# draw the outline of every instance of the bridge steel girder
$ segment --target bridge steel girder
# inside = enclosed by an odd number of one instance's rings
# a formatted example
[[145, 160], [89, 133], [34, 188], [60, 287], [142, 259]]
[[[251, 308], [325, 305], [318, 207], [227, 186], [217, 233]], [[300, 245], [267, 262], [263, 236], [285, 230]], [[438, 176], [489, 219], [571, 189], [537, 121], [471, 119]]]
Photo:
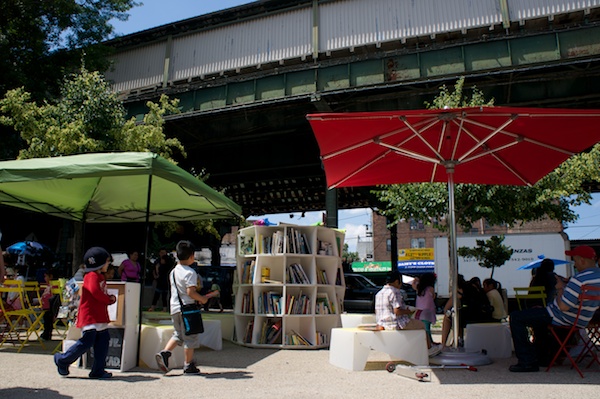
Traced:
[[[576, 29], [555, 31], [489, 40], [483, 39], [476, 43], [438, 46], [410, 51], [404, 50], [377, 52], [370, 54], [328, 59], [287, 68], [280, 68], [203, 82], [174, 83], [161, 90], [137, 91], [128, 95], [124, 102], [130, 103], [130, 109], [138, 118], [142, 118], [145, 111], [142, 101], [137, 104], [135, 100], [155, 98], [159, 92], [179, 97], [182, 113], [208, 112], [233, 107], [294, 99], [325, 97], [329, 93], [367, 89], [392, 85], [420, 84], [424, 82], [444, 81], [460, 75], [473, 76], [511, 73], [553, 65], [579, 64], [600, 59], [600, 24]], [[513, 99], [518, 102], [528, 102], [534, 100], [525, 96]]]

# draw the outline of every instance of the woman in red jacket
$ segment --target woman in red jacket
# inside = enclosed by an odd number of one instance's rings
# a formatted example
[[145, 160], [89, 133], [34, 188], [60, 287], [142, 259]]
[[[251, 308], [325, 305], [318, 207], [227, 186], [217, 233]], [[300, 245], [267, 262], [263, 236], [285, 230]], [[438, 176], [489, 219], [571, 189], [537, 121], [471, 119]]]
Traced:
[[86, 272], [80, 294], [80, 304], [76, 324], [82, 331], [82, 337], [64, 353], [55, 353], [54, 359], [59, 375], [64, 376], [69, 375], [69, 366], [91, 348], [94, 347], [94, 359], [89, 378], [102, 379], [111, 378], [112, 374], [105, 370], [105, 363], [109, 345], [109, 336], [108, 325], [109, 321], [108, 306], [116, 302], [116, 296], [107, 294], [105, 276], [101, 273], [106, 272], [112, 256], [102, 247], [92, 247], [85, 253], [84, 260]]

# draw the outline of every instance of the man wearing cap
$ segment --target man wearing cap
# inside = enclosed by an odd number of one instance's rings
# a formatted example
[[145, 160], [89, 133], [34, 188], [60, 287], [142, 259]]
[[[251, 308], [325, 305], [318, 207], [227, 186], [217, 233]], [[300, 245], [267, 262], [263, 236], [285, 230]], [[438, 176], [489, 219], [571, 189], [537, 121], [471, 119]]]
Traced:
[[94, 360], [88, 377], [96, 379], [109, 379], [113, 375], [105, 370], [106, 357], [108, 352], [110, 338], [108, 328], [109, 319], [108, 306], [116, 302], [116, 296], [107, 294], [106, 281], [104, 275], [111, 261], [111, 255], [102, 247], [92, 247], [85, 253], [84, 260], [86, 274], [84, 276], [79, 309], [77, 317], [77, 327], [82, 329], [82, 337], [64, 353], [55, 353], [54, 361], [61, 376], [69, 375], [69, 366], [90, 349], [94, 347]]
[[[547, 326], [551, 324], [562, 326], [571, 326], [575, 320], [579, 305], [578, 298], [583, 284], [600, 287], [600, 270], [596, 264], [596, 254], [594, 249], [588, 246], [580, 246], [564, 253], [573, 258], [576, 274], [567, 281], [564, 277], [556, 276], [556, 298], [546, 307], [536, 307], [513, 312], [510, 316], [510, 324], [515, 353], [518, 363], [509, 367], [510, 372], [534, 372], [539, 370], [539, 366], [550, 362], [547, 357], [550, 344]], [[593, 316], [600, 303], [596, 303], [583, 307], [578, 323], [578, 327], [585, 327]], [[532, 327], [534, 334], [535, 345], [529, 342], [527, 327]]]

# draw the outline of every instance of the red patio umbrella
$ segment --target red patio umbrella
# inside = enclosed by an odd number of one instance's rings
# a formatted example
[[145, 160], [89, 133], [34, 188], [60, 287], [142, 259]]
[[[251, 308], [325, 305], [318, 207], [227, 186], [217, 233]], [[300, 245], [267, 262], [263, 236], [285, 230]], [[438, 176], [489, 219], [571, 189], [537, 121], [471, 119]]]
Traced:
[[[449, 224], [450, 272], [455, 310], [457, 305], [456, 285], [457, 269], [456, 229], [454, 199], [454, 183], [463, 183], [506, 185], [532, 185], [573, 155], [587, 149], [600, 140], [600, 110], [543, 109], [500, 107], [472, 107], [468, 108], [401, 111], [311, 114], [307, 116], [319, 145], [329, 188], [422, 182], [447, 182], [449, 198]], [[454, 345], [457, 345], [458, 317], [454, 317]]]

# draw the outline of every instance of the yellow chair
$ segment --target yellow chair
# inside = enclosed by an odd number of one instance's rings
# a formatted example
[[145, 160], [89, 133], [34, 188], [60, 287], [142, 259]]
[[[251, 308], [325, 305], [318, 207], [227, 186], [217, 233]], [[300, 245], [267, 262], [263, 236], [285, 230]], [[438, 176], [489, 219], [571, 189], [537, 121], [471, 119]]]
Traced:
[[6, 301], [0, 301], [0, 306], [6, 325], [2, 335], [2, 341], [0, 341], [0, 347], [10, 340], [15, 346], [19, 344], [18, 353], [31, 341], [31, 337], [35, 335], [37, 340], [45, 350], [45, 347], [41, 338], [40, 330], [42, 326], [42, 321], [43, 311], [28, 307], [28, 303], [24, 297], [25, 294], [24, 285], [14, 283], [10, 286], [0, 286], [0, 296], [14, 296], [23, 304], [22, 308], [16, 310], [8, 307]]
[[[547, 296], [544, 286], [534, 286], [530, 287], [514, 287], [515, 297], [517, 300], [519, 310], [526, 308], [525, 304], [527, 299], [541, 299], [544, 307], [546, 306], [546, 300]], [[522, 305], [521, 301], [525, 301]]]
[[[65, 339], [69, 326], [67, 318], [57, 317], [56, 318], [53, 324], [54, 330], [60, 335], [63, 340]], [[52, 295], [58, 295], [60, 299], [61, 306], [65, 304], [63, 293], [65, 283], [64, 279], [50, 281]]]
[[24, 290], [24, 298], [29, 308], [35, 308], [40, 309], [42, 308], [41, 295], [40, 288], [41, 290], [40, 284], [36, 281], [26, 281], [23, 288]]

